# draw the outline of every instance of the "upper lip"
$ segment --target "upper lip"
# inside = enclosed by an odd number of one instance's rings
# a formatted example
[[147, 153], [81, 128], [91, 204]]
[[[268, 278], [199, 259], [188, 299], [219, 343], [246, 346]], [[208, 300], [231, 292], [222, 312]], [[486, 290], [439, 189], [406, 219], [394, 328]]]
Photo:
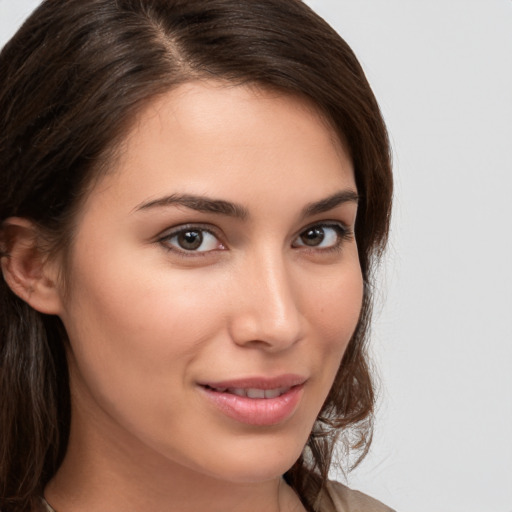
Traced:
[[252, 377], [247, 377], [225, 380], [200, 382], [200, 386], [207, 386], [216, 389], [240, 388], [247, 389], [258, 389], [267, 390], [281, 388], [289, 388], [304, 384], [307, 379], [302, 376], [294, 374], [286, 374], [273, 377], [256, 376]]

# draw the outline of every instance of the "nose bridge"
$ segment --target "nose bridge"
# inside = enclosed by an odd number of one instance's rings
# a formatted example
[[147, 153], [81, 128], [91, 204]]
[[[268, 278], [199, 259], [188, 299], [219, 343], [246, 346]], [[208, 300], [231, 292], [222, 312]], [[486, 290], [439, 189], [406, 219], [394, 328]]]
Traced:
[[255, 344], [274, 349], [283, 349], [297, 342], [302, 337], [302, 318], [300, 310], [299, 296], [296, 291], [292, 270], [281, 249], [271, 247], [260, 250], [249, 258], [241, 272], [242, 298], [233, 322], [233, 337], [238, 344]]

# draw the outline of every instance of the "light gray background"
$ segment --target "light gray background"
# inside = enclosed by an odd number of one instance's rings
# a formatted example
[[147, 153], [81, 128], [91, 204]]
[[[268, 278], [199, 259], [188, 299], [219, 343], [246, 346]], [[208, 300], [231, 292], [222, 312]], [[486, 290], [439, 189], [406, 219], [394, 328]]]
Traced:
[[[308, 0], [309, 4], [335, 27], [357, 53], [380, 102], [394, 145], [396, 188], [391, 243], [381, 277], [373, 342], [382, 382], [375, 440], [369, 458], [347, 478], [350, 485], [371, 494], [403, 512], [512, 512], [512, 80], [512, 0]], [[0, 45], [6, 41], [39, 0], [0, 0]]]

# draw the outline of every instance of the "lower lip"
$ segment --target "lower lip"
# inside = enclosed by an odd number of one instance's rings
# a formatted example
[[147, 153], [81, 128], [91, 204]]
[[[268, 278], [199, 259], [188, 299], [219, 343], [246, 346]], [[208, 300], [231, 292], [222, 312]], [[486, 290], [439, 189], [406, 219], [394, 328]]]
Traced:
[[218, 392], [206, 387], [201, 388], [210, 401], [222, 412], [227, 416], [239, 422], [251, 425], [260, 426], [269, 426], [279, 424], [293, 415], [301, 399], [303, 390], [303, 385], [293, 386], [289, 391], [278, 397], [266, 399], [254, 399], [223, 392]]

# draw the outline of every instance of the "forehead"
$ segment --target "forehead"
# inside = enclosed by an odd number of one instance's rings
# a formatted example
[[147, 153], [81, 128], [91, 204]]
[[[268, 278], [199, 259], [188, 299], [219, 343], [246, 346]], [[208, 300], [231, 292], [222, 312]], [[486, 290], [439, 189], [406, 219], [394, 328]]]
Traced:
[[[180, 126], [175, 126], [184, 135], [193, 135], [202, 138], [206, 136], [205, 142], [211, 141], [210, 136], [219, 134], [232, 136], [224, 139], [225, 145], [239, 142], [245, 133], [255, 146], [265, 143], [264, 137], [254, 138], [262, 133], [259, 129], [262, 122], [267, 124], [267, 128], [283, 126], [292, 123], [302, 130], [306, 130], [305, 136], [310, 136], [313, 144], [318, 137], [328, 136], [334, 148], [341, 149], [342, 140], [325, 114], [308, 98], [273, 88], [264, 87], [257, 84], [238, 85], [218, 80], [200, 80], [183, 84], [153, 99], [138, 114], [125, 139], [125, 145], [135, 145], [141, 136], [158, 128], [166, 129], [172, 122]], [[220, 136], [215, 142], [220, 143]]]
[[[332, 187], [340, 188], [354, 185], [352, 164], [337, 135], [325, 118], [311, 103], [302, 98], [252, 86], [235, 86], [220, 82], [203, 81], [188, 83], [156, 98], [139, 113], [122, 145], [118, 157], [109, 174], [102, 181], [101, 188], [116, 186], [123, 195], [130, 194], [133, 205], [166, 192], [205, 194], [240, 201], [240, 196], [247, 194], [252, 197], [272, 197], [276, 189], [291, 192], [291, 181], [299, 188], [303, 186], [304, 201], [311, 201], [311, 194], [326, 196], [332, 193]], [[312, 181], [317, 189], [312, 191]]]

